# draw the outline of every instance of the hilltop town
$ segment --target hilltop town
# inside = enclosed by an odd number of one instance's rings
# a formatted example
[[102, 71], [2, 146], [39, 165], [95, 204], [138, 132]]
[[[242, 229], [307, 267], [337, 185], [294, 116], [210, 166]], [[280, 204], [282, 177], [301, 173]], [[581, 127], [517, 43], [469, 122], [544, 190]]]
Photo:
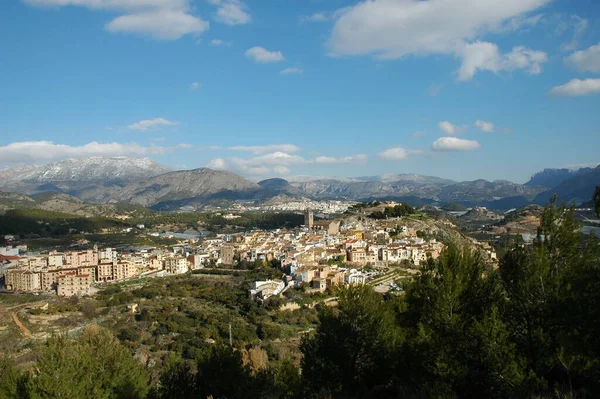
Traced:
[[[288, 287], [307, 283], [314, 291], [323, 291], [336, 285], [361, 284], [377, 279], [393, 284], [394, 268], [414, 269], [430, 258], [436, 260], [445, 245], [438, 239], [439, 229], [435, 223], [425, 221], [422, 215], [374, 219], [366, 216], [366, 211], [359, 207], [340, 218], [315, 220], [312, 209], [304, 211], [304, 225], [297, 228], [266, 230], [254, 229], [236, 234], [218, 234], [204, 238], [182, 235], [176, 246], [135, 247], [120, 249], [95, 246], [82, 250], [38, 252], [28, 250], [26, 245], [0, 247], [0, 257], [6, 289], [15, 292], [53, 292], [62, 297], [93, 295], [99, 286], [132, 279], [162, 277], [203, 270], [225, 269], [240, 270], [269, 265], [282, 273], [279, 280], [257, 281], [249, 294], [258, 301], [280, 293]], [[496, 257], [492, 249], [480, 244], [492, 263]], [[395, 209], [399, 204], [389, 202], [372, 209]], [[382, 279], [387, 274], [390, 278]]]

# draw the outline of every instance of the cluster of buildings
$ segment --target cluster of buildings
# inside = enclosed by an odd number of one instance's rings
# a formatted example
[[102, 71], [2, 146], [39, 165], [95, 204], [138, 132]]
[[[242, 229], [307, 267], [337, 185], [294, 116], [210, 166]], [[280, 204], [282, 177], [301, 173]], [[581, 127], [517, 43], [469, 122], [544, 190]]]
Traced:
[[92, 285], [121, 281], [142, 276], [164, 276], [168, 274], [183, 274], [196, 267], [194, 255], [186, 257], [179, 246], [174, 252], [154, 248], [123, 252], [119, 252], [112, 248], [99, 249], [95, 248], [81, 251], [51, 252], [43, 254], [28, 252], [10, 256], [1, 256], [0, 261], [2, 265], [0, 277], [4, 277], [5, 288], [10, 291], [35, 292], [55, 291], [59, 296], [88, 295], [92, 292]]
[[4, 259], [10, 258], [0, 271], [5, 277], [5, 286], [7, 290], [31, 292], [55, 290], [59, 296], [90, 295], [93, 285], [120, 281], [140, 277], [159, 277], [184, 273], [205, 267], [233, 268], [243, 263], [265, 264], [269, 262], [282, 269], [282, 281], [257, 282], [250, 293], [252, 297], [264, 299], [269, 296], [279, 294], [289, 285], [305, 284], [315, 290], [322, 291], [336, 285], [365, 283], [371, 267], [376, 269], [402, 263], [417, 265], [429, 258], [437, 258], [443, 248], [443, 244], [434, 240], [425, 240], [417, 237], [414, 229], [401, 225], [401, 219], [379, 221], [370, 219], [348, 218], [341, 220], [317, 220], [309, 209], [305, 214], [304, 226], [292, 229], [258, 230], [235, 234], [225, 234], [199, 239], [182, 240], [180, 245], [173, 248], [138, 248], [125, 251], [117, 251], [113, 248], [94, 248], [81, 251], [51, 252], [43, 254], [28, 252], [26, 248], [5, 249]]

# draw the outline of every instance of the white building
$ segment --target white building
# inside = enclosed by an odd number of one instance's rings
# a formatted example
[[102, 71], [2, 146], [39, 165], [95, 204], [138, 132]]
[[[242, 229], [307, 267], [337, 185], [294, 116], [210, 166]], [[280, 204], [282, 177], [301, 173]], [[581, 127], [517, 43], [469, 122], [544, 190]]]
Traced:
[[182, 256], [177, 256], [175, 257], [170, 257], [165, 260], [165, 268], [169, 273], [174, 274], [182, 274], [187, 273], [189, 269], [187, 259]]

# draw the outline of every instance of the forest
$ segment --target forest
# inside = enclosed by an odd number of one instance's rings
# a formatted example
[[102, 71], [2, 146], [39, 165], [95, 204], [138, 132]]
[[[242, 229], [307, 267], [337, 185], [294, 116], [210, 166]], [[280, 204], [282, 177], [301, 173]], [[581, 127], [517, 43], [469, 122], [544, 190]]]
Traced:
[[[56, 335], [34, 349], [36, 355], [32, 364], [17, 366], [9, 357], [0, 360], [0, 397], [11, 398], [388, 398], [592, 398], [600, 396], [600, 250], [597, 237], [581, 235], [573, 208], [553, 202], [544, 209], [536, 242], [527, 246], [517, 243], [503, 256], [497, 269], [490, 269], [468, 248], [449, 245], [437, 261], [431, 260], [421, 267], [415, 278], [403, 284], [404, 295], [382, 296], [367, 286], [352, 286], [336, 291], [337, 306], [317, 306], [316, 315], [305, 314], [316, 328], [301, 338], [299, 363], [286, 359], [263, 362], [252, 361], [252, 356], [262, 357], [261, 353], [249, 353], [245, 341], [268, 339], [249, 328], [246, 336], [229, 343], [226, 326], [219, 326], [221, 339], [207, 345], [192, 345], [193, 350], [170, 350], [160, 375], [153, 376], [127, 343], [127, 334], [116, 337], [105, 329], [91, 325], [75, 336]], [[180, 286], [180, 295], [199, 295], [227, 307], [236, 302], [240, 316], [246, 319], [267, 317], [243, 298], [241, 293], [225, 296], [218, 286], [210, 288]], [[185, 329], [178, 333], [181, 345], [196, 336], [196, 328], [211, 329], [213, 323], [190, 311]], [[149, 325], [170, 330], [169, 310], [157, 308], [148, 310], [143, 316]], [[161, 287], [134, 292], [151, 300], [165, 295]], [[111, 301], [123, 294], [115, 291], [102, 294], [97, 301]]]

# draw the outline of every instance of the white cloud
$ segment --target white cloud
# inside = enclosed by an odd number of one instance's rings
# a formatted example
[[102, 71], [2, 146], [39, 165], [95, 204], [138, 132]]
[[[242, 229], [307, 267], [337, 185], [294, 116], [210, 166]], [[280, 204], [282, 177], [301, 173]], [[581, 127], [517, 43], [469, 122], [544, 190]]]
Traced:
[[397, 148], [390, 148], [380, 153], [379, 156], [380, 158], [388, 160], [402, 160], [406, 159], [409, 155], [409, 153], [406, 149], [399, 147], [395, 147]]
[[527, 30], [527, 28], [534, 27], [544, 18], [544, 14], [539, 14], [531, 16], [525, 16], [521, 15], [508, 20], [505, 22], [500, 30], [507, 32], [514, 32], [523, 30]]
[[227, 162], [222, 158], [218, 158], [211, 160], [208, 165], [209, 168], [218, 169], [227, 169]]
[[505, 54], [501, 54], [496, 44], [485, 42], [476, 42], [465, 45], [457, 54], [462, 60], [462, 64], [458, 71], [458, 80], [465, 81], [471, 80], [478, 70], [485, 70], [497, 73], [501, 71], [513, 71], [519, 69], [525, 69], [531, 74], [537, 74], [541, 73], [541, 65], [549, 60], [546, 53], [529, 49], [522, 46], [514, 47], [510, 53]]
[[289, 67], [291, 68], [287, 68], [279, 72], [283, 75], [294, 74], [302, 74], [304, 69], [295, 67]]
[[255, 46], [247, 50], [245, 54], [247, 57], [252, 59], [256, 62], [263, 63], [268, 63], [284, 61], [285, 58], [281, 51], [269, 51], [264, 48], [259, 46]]
[[319, 164], [334, 164], [357, 163], [364, 163], [368, 160], [368, 156], [364, 154], [356, 154], [358, 155], [341, 157], [340, 158], [325, 156], [319, 156], [314, 159], [314, 163]]
[[426, 134], [426, 131], [415, 131], [412, 135], [412, 137], [416, 138]]
[[160, 155], [173, 151], [174, 147], [151, 146], [147, 147], [134, 143], [128, 143], [124, 144], [115, 142], [107, 143], [92, 142], [79, 146], [75, 146], [64, 144], [58, 144], [48, 141], [33, 141], [31, 142], [15, 142], [4, 146], [0, 146], [0, 158], [1, 162], [9, 164], [29, 162], [51, 161], [70, 158], [81, 158], [93, 156], [137, 156]]
[[436, 97], [444, 86], [443, 84], [440, 84], [436, 85], [431, 85], [428, 89], [428, 95], [432, 97]]
[[387, 149], [379, 154], [379, 158], [386, 160], [403, 160], [407, 158], [412, 155], [420, 155], [425, 152], [418, 150], [408, 150], [401, 147], [395, 147]]
[[571, 19], [573, 22], [573, 36], [570, 42], [562, 45], [561, 48], [564, 51], [572, 51], [579, 47], [579, 40], [582, 35], [588, 27], [589, 24], [587, 19], [583, 19], [576, 15], [572, 15]]
[[199, 17], [192, 14], [189, 0], [22, 0], [27, 4], [35, 6], [79, 6], [86, 7], [92, 10], [104, 10], [116, 12], [120, 14], [105, 25], [106, 30], [113, 32], [120, 32], [140, 34], [163, 40], [175, 40], [187, 34], [205, 32], [209, 27], [209, 23]]
[[180, 122], [174, 121], [170, 121], [163, 118], [154, 118], [156, 119], [144, 120], [140, 121], [127, 126], [129, 130], [145, 131], [158, 126], [167, 126], [176, 125]]
[[289, 154], [285, 152], [279, 151], [250, 158], [242, 158], [236, 157], [225, 159], [226, 169], [236, 172], [248, 175], [265, 175], [275, 170], [276, 167], [279, 171], [283, 167], [288, 168], [288, 166], [305, 164], [309, 162], [301, 156]]
[[192, 90], [196, 90], [200, 88], [201, 87], [201, 83], [197, 82], [193, 82], [190, 86], [191, 91]]
[[300, 165], [335, 164], [357, 164], [366, 162], [368, 158], [365, 154], [360, 154], [336, 158], [337, 157], [320, 156], [313, 159], [307, 159], [301, 156], [281, 151], [274, 152], [250, 158], [230, 157], [232, 158], [216, 158], [209, 163], [209, 167], [221, 169], [225, 169], [248, 175], [262, 175], [270, 173], [281, 174], [288, 174], [290, 171], [290, 167]]
[[291, 170], [287, 167], [283, 166], [275, 166], [273, 169], [274, 172], [280, 175], [285, 175], [289, 173], [290, 171]]
[[[528, 61], [528, 65], [519, 68], [529, 67], [529, 71], [536, 71], [541, 63], [541, 52], [525, 49], [513, 51], [519, 54], [500, 55], [490, 54], [490, 48], [467, 47], [479, 38], [506, 28], [506, 24], [516, 18], [521, 18], [547, 4], [551, 0], [512, 0], [476, 2], [472, 0], [368, 0], [337, 11], [334, 16], [335, 22], [327, 44], [333, 56], [345, 56], [372, 55], [380, 59], [395, 59], [411, 55], [421, 56], [434, 54], [455, 55], [462, 58], [469, 55], [471, 64], [476, 57], [476, 51], [488, 51], [483, 57], [488, 68], [482, 68], [481, 62], [474, 64], [473, 73], [481, 69], [503, 70], [509, 67], [516, 69], [516, 62], [522, 63], [523, 58]], [[496, 57], [496, 62], [490, 61], [490, 57]]]
[[593, 162], [589, 163], [571, 164], [567, 164], [560, 167], [561, 168], [566, 168], [572, 170], [577, 170], [583, 168], [595, 168], [599, 166], [599, 162]]
[[435, 151], [470, 151], [475, 150], [480, 148], [481, 146], [478, 142], [474, 140], [470, 140], [462, 139], [454, 137], [441, 137], [435, 141], [432, 145], [432, 149]]
[[210, 41], [210, 45], [215, 46], [231, 46], [232, 42], [230, 41], [226, 41], [219, 39], [214, 39]]
[[446, 134], [451, 135], [458, 135], [463, 133], [469, 128], [465, 125], [455, 125], [448, 121], [441, 121], [443, 122], [439, 122], [438, 126], [440, 130], [444, 131]]
[[215, 16], [215, 20], [226, 25], [241, 25], [250, 23], [252, 19], [250, 14], [247, 11], [247, 6], [239, 0], [209, 0], [211, 4], [218, 6]]
[[578, 79], [574, 79], [563, 85], [552, 88], [549, 92], [549, 94], [557, 96], [582, 96], [595, 94], [600, 93], [600, 79], [586, 79], [582, 80]]
[[272, 152], [280, 152], [293, 153], [301, 151], [298, 146], [291, 144], [272, 144], [274, 145], [254, 146], [233, 146], [228, 148], [229, 150], [238, 151], [249, 152], [255, 154], [262, 154]]
[[301, 23], [308, 22], [325, 22], [329, 20], [330, 18], [326, 13], [322, 12], [318, 12], [308, 16], [301, 16], [299, 19]]
[[578, 51], [565, 58], [565, 64], [570, 67], [580, 72], [589, 72], [600, 73], [600, 43], [592, 46], [585, 50]]
[[475, 122], [475, 126], [479, 128], [481, 131], [486, 132], [494, 132], [495, 128], [495, 127], [493, 123], [480, 120], [478, 120]]
[[220, 146], [216, 145], [213, 145], [209, 146], [209, 149], [214, 150], [220, 150], [223, 148]]

